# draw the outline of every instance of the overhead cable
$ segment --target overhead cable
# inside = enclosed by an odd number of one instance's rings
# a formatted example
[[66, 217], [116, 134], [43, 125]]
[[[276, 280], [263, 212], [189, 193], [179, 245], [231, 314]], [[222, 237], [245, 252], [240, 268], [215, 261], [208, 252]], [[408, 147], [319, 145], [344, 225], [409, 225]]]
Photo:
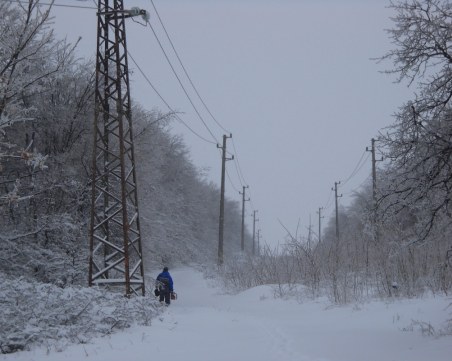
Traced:
[[196, 113], [213, 139], [215, 140], [216, 144], [220, 143], [218, 141], [208, 126], [195, 105], [184, 86], [180, 78], [174, 68], [164, 48], [153, 27], [151, 23], [148, 21], [147, 23], [150, 28], [152, 31], [166, 59], [171, 68], [173, 73], [178, 81], [181, 87], [187, 98], [191, 104]]
[[[165, 25], [155, 4], [153, 0], [150, 0], [158, 19], [178, 61], [189, 82], [196, 94], [202, 104], [210, 116], [219, 127], [225, 132], [230, 133], [225, 127], [223, 127], [213, 114], [200, 94], [192, 79], [183, 63], [181, 58], [169, 34]], [[193, 107], [204, 124], [208, 128], [203, 119], [194, 105], [187, 93], [175, 71], [174, 68], [170, 62], [168, 57], [151, 24], [149, 24], [165, 56], [177, 78], [184, 91]], [[239, 181], [242, 185], [247, 183], [243, 174], [238, 157], [238, 153], [233, 138], [232, 140], [235, 153], [235, 165], [237, 170]]]
[[228, 133], [232, 133], [229, 130], [225, 129], [212, 113], [201, 96], [188, 73], [173, 43], [165, 26], [155, 5], [153, 0], [150, 0], [156, 14], [162, 27], [171, 46], [184, 72], [191, 85], [202, 104], [212, 118], [219, 127], [224, 131]]
[[231, 185], [233, 189], [237, 192], [239, 192], [239, 191], [235, 185], [233, 183], [227, 170], [226, 168], [225, 170], [226, 174]]
[[[57, 7], [74, 8], [84, 9], [97, 10], [97, 8], [93, 7], [77, 5], [61, 4], [55, 3], [49, 2], [51, 3], [43, 3], [39, 2], [32, 5], [37, 6], [53, 6]], [[29, 1], [19, 0], [1, 0], [3, 1], [11, 3], [18, 3], [28, 5], [31, 3]]]
[[369, 174], [358, 186], [346, 193], [344, 194], [346, 195], [350, 195], [354, 194], [359, 191], [362, 186], [371, 178], [371, 174]]
[[196, 132], [185, 123], [182, 119], [172, 108], [155, 87], [150, 80], [146, 75], [142, 69], [137, 63], [129, 51], [127, 51], [128, 55], [146, 81], [151, 87], [157, 95], [167, 107], [184, 126], [195, 135], [202, 140], [208, 143], [216, 145], [217, 143], [209, 140], [205, 138]]
[[333, 191], [331, 188], [328, 199], [326, 203], [323, 207], [325, 210], [329, 208], [330, 206], [330, 205], [332, 198]]
[[239, 176], [243, 181], [244, 184], [248, 184], [245, 179], [243, 175], [243, 174], [238, 157], [238, 153], [235, 145], [234, 138], [232, 138], [232, 143], [236, 157], [236, 161], [240, 175]]
[[370, 154], [369, 153], [364, 161], [363, 160], [365, 153], [366, 155], [366, 150], [364, 150], [359, 160], [354, 169], [350, 175], [346, 180], [342, 181], [342, 185], [344, 185], [360, 171], [368, 159]]
[[[238, 178], [239, 182], [242, 187], [246, 185], [242, 182], [241, 177], [240, 175], [237, 161], [235, 161], [234, 164]], [[234, 157], [234, 160], [236, 160], [236, 157]]]
[[[213, 114], [200, 94], [192, 79], [183, 63], [181, 58], [169, 34], [157, 8], [153, 0], [149, 0], [153, 7], [159, 21], [170, 44], [176, 57], [188, 80], [200, 101], [208, 113], [217, 125], [224, 131], [228, 133], [232, 133], [224, 127], [222, 125], [216, 118]], [[235, 153], [235, 165], [237, 169], [239, 180], [242, 186], [245, 184], [249, 184], [245, 181], [238, 157], [238, 153], [235, 144], [234, 139], [232, 139], [233, 146]]]

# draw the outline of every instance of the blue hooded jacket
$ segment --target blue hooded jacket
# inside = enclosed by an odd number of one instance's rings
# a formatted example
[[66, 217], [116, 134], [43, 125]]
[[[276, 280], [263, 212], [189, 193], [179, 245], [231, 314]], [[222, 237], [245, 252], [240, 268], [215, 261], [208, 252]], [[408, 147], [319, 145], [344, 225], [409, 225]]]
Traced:
[[173, 281], [171, 276], [169, 272], [167, 271], [162, 271], [157, 277], [157, 281], [160, 281], [160, 279], [165, 278], [167, 278], [169, 281], [169, 291], [172, 292], [173, 292]]

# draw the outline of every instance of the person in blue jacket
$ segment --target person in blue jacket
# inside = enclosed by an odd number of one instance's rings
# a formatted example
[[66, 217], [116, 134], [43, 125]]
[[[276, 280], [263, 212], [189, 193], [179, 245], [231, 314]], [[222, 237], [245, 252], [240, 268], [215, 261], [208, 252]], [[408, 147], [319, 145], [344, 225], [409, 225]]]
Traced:
[[164, 267], [163, 270], [157, 277], [156, 287], [158, 288], [159, 292], [159, 300], [161, 303], [165, 300], [166, 305], [170, 305], [171, 299], [171, 293], [172, 293], [174, 289], [173, 282], [172, 278], [168, 270], [168, 267]]

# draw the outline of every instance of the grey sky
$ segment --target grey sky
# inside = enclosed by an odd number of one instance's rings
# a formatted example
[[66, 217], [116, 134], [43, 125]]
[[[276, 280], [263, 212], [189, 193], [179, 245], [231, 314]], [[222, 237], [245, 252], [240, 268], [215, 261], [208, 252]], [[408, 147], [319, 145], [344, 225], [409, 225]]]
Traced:
[[[370, 59], [384, 54], [391, 46], [384, 29], [392, 26], [389, 17], [391, 13], [385, 0], [288, 1], [153, 0], [192, 79], [209, 108], [223, 127], [232, 132], [239, 162], [253, 202], [247, 204], [247, 215], [251, 214], [253, 208], [259, 210], [259, 227], [266, 242], [275, 245], [286, 233], [279, 224], [278, 218], [293, 232], [300, 218], [304, 233], [311, 213], [315, 231], [317, 227], [316, 209], [326, 204], [335, 181], [346, 179], [354, 169], [365, 148], [380, 129], [392, 122], [391, 114], [408, 98], [411, 91], [403, 85], [393, 84], [394, 78], [378, 72], [391, 67], [388, 63], [378, 64]], [[207, 139], [213, 140], [186, 98], [165, 59], [150, 29], [129, 21], [127, 31], [129, 51], [169, 104], [183, 113], [181, 117], [193, 129]], [[83, 35], [80, 50], [87, 56], [94, 56], [96, 20], [94, 11], [55, 8], [55, 21], [58, 35], [67, 35], [70, 40]], [[175, 122], [173, 131], [183, 135], [197, 167], [208, 167], [207, 178], [219, 185], [221, 163], [220, 154], [214, 145], [204, 142]], [[151, 0], [125, 0], [125, 7], [137, 6], [151, 11], [151, 21], [183, 82], [218, 142], [224, 133], [209, 116], [186, 80], [153, 12]], [[130, 62], [132, 73], [132, 95], [147, 108], [167, 109]], [[350, 193], [370, 175], [370, 160], [340, 191], [344, 196], [339, 203], [348, 205]], [[242, 189], [234, 164], [228, 161], [227, 168], [234, 187], [227, 181], [227, 197], [241, 200], [236, 190]], [[55, 2], [93, 5], [92, 1], [59, 0]], [[331, 206], [324, 211], [327, 218], [334, 211]], [[228, 151], [235, 153], [232, 143], [228, 140]], [[251, 216], [246, 221], [251, 229]]]

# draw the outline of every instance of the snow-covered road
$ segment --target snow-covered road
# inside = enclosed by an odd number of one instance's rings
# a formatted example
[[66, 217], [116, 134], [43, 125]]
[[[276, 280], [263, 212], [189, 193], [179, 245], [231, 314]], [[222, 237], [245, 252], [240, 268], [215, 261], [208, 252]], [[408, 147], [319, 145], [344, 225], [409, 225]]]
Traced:
[[95, 340], [90, 344], [70, 346], [61, 352], [52, 351], [48, 353], [43, 349], [0, 356], [0, 360], [31, 361], [45, 360], [49, 361], [74, 360], [105, 361], [149, 361], [154, 360], [177, 361], [248, 361], [252, 360], [267, 361], [431, 361], [449, 361], [452, 354], [452, 336], [439, 337], [423, 336], [417, 322], [431, 323], [437, 333], [451, 313], [447, 307], [452, 301], [444, 297], [389, 302], [376, 302], [340, 307], [330, 305], [326, 299], [299, 303], [274, 299], [271, 287], [267, 286], [258, 287], [234, 296], [224, 294], [204, 279], [200, 273], [189, 268], [171, 270], [179, 298], [149, 327], [133, 327], [123, 332]]

